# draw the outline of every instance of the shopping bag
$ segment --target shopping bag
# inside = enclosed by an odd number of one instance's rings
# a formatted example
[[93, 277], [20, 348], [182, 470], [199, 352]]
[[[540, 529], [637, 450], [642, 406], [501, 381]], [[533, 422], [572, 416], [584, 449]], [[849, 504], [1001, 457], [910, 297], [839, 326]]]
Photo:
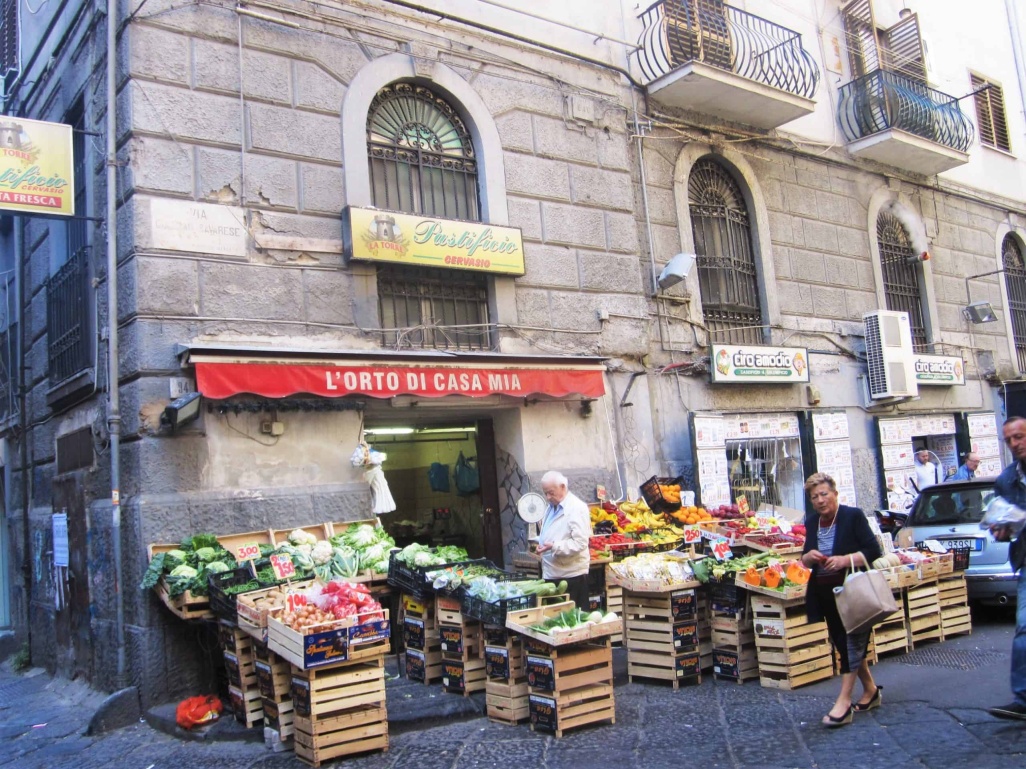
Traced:
[[867, 631], [898, 610], [898, 608], [886, 579], [880, 572], [874, 570], [856, 571], [853, 557], [851, 557], [851, 570], [842, 586], [833, 588], [838, 611], [846, 631], [851, 634]]
[[468, 496], [476, 493], [480, 490], [479, 474], [475, 458], [466, 458], [462, 452], [460, 452], [455, 466], [454, 475], [455, 484], [457, 492], [460, 496]]
[[430, 465], [428, 472], [429, 485], [432, 491], [448, 493], [450, 491], [449, 474], [449, 466], [445, 464], [435, 462]]

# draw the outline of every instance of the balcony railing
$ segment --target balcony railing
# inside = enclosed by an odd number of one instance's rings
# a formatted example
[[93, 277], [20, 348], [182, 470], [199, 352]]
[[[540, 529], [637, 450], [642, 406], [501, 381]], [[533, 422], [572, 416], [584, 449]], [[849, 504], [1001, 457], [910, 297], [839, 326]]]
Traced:
[[651, 82], [690, 62], [700, 62], [802, 97], [813, 98], [821, 75], [817, 64], [801, 46], [801, 35], [757, 16], [724, 4], [719, 0], [660, 0], [641, 14], [645, 29], [640, 38], [639, 63], [647, 81]]
[[48, 350], [48, 375], [51, 386], [57, 385], [91, 365], [89, 302], [87, 301], [88, 247], [82, 247], [73, 253], [67, 262], [47, 282]]
[[838, 111], [839, 121], [846, 139], [850, 142], [890, 129], [898, 129], [961, 152], [967, 152], [972, 142], [974, 134], [972, 123], [961, 111], [957, 100], [912, 78], [884, 70], [876, 70], [841, 87]]

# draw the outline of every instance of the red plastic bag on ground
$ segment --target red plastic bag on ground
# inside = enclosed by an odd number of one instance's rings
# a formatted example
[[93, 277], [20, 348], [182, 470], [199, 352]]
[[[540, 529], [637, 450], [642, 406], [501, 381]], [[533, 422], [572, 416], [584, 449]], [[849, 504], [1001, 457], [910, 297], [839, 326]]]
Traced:
[[190, 729], [197, 725], [211, 723], [217, 720], [223, 708], [221, 700], [216, 695], [203, 695], [186, 699], [179, 704], [176, 711], [176, 722], [182, 729]]

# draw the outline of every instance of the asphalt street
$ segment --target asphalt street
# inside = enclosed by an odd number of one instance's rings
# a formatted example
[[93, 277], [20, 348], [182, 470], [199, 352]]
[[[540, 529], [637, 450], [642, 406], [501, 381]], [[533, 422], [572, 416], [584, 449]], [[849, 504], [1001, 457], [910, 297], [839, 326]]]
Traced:
[[[832, 769], [908, 767], [922, 769], [1005, 769], [1026, 765], [1026, 722], [999, 721], [986, 714], [986, 707], [1007, 702], [1009, 653], [1014, 622], [1009, 611], [976, 612], [974, 634], [920, 647], [910, 655], [882, 659], [873, 671], [884, 688], [884, 707], [857, 717], [852, 725], [838, 730], [824, 730], [818, 721], [831, 705], [839, 683], [836, 679], [792, 692], [763, 688], [754, 680], [742, 685], [706, 676], [701, 684], [674, 690], [667, 685], [626, 681], [624, 651], [617, 651], [616, 723], [569, 733], [560, 739], [519, 726], [496, 725], [482, 716], [483, 694], [458, 703], [457, 696], [400, 679], [388, 683], [388, 708], [397, 717], [388, 752], [346, 759], [329, 765], [366, 769], [405, 767], [428, 769], [619, 767], [692, 767], [736, 769]], [[266, 769], [303, 766], [292, 753], [272, 753], [253, 733], [244, 741], [187, 741], [162, 733], [145, 721], [94, 738], [83, 733], [102, 696], [81, 683], [51, 678], [40, 670], [17, 676], [5, 667], [0, 673], [0, 766], [21, 769], [108, 769]]]

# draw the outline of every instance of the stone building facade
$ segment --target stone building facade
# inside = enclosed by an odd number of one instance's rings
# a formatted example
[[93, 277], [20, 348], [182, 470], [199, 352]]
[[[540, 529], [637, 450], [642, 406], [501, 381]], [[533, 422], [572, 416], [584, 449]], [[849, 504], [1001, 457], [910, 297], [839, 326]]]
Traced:
[[[831, 60], [830, 40], [846, 41], [841, 3], [831, 3], [831, 21], [813, 19], [818, 3], [747, 3], [743, 11], [716, 11], [736, 29], [799, 29], [808, 60], [784, 61], [815, 82], [809, 97], [766, 85], [749, 73], [732, 73], [733, 97], [668, 96], [642, 60], [654, 39], [645, 30], [671, 28], [617, 3], [567, 3], [565, 9], [534, 9], [557, 23], [475, 2], [425, 13], [406, 3], [181, 3], [133, 0], [120, 8], [117, 59], [117, 321], [109, 324], [105, 296], [103, 11], [96, 3], [47, 19], [22, 16], [22, 67], [4, 102], [7, 115], [80, 124], [84, 219], [72, 224], [18, 216], [0, 234], [4, 265], [21, 283], [9, 282], [10, 400], [4, 425], [6, 594], [17, 639], [30, 638], [34, 660], [67, 674], [85, 674], [100, 688], [137, 684], [147, 704], [199, 691], [212, 669], [193, 628], [172, 618], [152, 594], [137, 589], [150, 545], [205, 531], [223, 533], [367, 518], [370, 491], [348, 460], [365, 419], [488, 420], [494, 433], [497, 504], [507, 556], [523, 536], [512, 506], [550, 468], [562, 469], [587, 498], [598, 483], [620, 497], [652, 475], [682, 475], [700, 492], [695, 419], [704, 415], [846, 414], [854, 499], [867, 510], [887, 504], [877, 418], [1003, 412], [999, 391], [1021, 373], [1006, 274], [973, 278], [971, 300], [989, 299], [1001, 322], [974, 326], [963, 318], [969, 276], [1003, 269], [1003, 249], [1024, 247], [1026, 165], [1011, 154], [975, 144], [961, 151], [918, 137], [963, 168], [937, 175], [859, 155], [838, 126], [834, 105], [853, 72], [844, 57]], [[598, 398], [365, 399], [364, 409], [286, 410], [244, 397], [207, 403], [197, 421], [173, 433], [159, 420], [173, 393], [196, 390], [198, 364], [393, 360], [405, 365], [439, 342], [431, 323], [387, 324], [385, 271], [344, 257], [340, 214], [347, 206], [382, 207], [368, 160], [368, 120], [380, 93], [396, 84], [412, 84], [453, 109], [473, 150], [479, 221], [520, 228], [524, 244], [525, 274], [479, 278], [487, 319], [455, 360], [546, 366], [603, 364], [605, 396]], [[912, 265], [922, 309], [922, 351], [963, 360], [965, 386], [922, 388], [917, 400], [871, 401], [866, 395], [865, 313], [890, 306], [877, 229], [883, 211], [902, 223], [912, 258], [928, 249], [931, 259]], [[702, 176], [745, 235], [753, 290], [737, 323], [710, 321], [715, 303], [702, 276], [727, 276], [696, 218], [705, 216], [694, 186]], [[806, 350], [809, 385], [710, 383], [710, 345], [720, 343]], [[106, 329], [115, 329], [120, 343], [122, 572], [119, 591], [112, 561]], [[1011, 38], [997, 4], [982, 19], [997, 39], [987, 55], [1009, 75], [1002, 92], [1013, 152], [1026, 137]], [[60, 368], [61, 284], [77, 286], [78, 346], [67, 371]], [[660, 289], [654, 279], [676, 253], [698, 253], [699, 266], [674, 288]], [[52, 516], [68, 511], [72, 565], [53, 566]], [[948, 32], [923, 8], [923, 36], [942, 51]], [[762, 125], [777, 99], [798, 112], [794, 121]], [[900, 22], [895, 3], [879, 2], [880, 28]], [[277, 441], [260, 432], [269, 417], [285, 425]], [[798, 473], [813, 466], [814, 444], [806, 441]], [[127, 677], [117, 681], [117, 649], [124, 643]], [[116, 620], [118, 597], [124, 602], [123, 639]], [[33, 58], [29, 40], [52, 55]], [[935, 49], [930, 77], [943, 70]], [[666, 2], [664, 15], [689, 5]]]

